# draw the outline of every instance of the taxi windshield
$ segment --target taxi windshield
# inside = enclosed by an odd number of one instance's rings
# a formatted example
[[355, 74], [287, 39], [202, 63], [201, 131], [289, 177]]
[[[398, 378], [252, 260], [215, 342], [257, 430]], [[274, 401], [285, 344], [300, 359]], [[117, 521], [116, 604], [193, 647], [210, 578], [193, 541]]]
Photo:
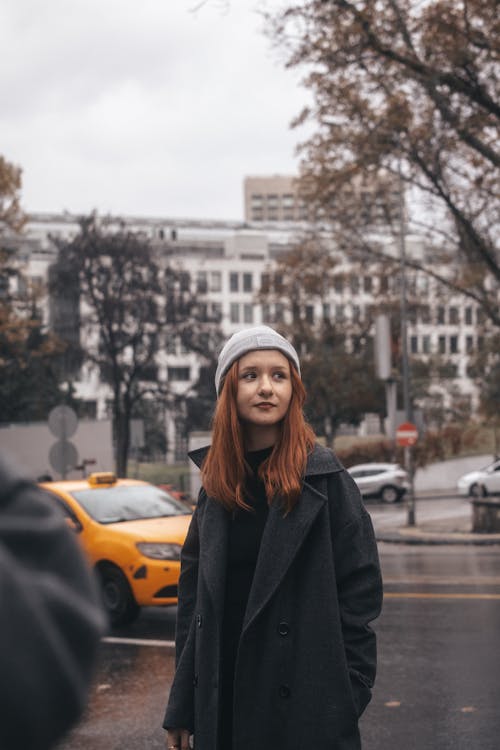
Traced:
[[187, 515], [191, 512], [181, 503], [163, 491], [151, 485], [137, 485], [135, 486], [116, 486], [75, 491], [71, 493], [88, 515], [99, 523], [106, 524], [143, 519], [167, 517], [181, 515]]

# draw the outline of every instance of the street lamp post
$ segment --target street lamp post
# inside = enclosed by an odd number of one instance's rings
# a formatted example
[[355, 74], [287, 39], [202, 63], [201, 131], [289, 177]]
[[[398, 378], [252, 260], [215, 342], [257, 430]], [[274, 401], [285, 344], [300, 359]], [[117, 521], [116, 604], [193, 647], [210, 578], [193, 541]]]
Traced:
[[[403, 393], [403, 403], [406, 422], [413, 423], [413, 412], [411, 394], [411, 380], [408, 353], [407, 326], [406, 261], [406, 231], [405, 208], [403, 180], [400, 172], [399, 179], [399, 206], [400, 220], [399, 224], [400, 264], [400, 293], [401, 342]], [[404, 458], [405, 468], [410, 478], [410, 488], [407, 498], [407, 526], [415, 526], [416, 522], [415, 517], [414, 474], [412, 446], [404, 446]]]

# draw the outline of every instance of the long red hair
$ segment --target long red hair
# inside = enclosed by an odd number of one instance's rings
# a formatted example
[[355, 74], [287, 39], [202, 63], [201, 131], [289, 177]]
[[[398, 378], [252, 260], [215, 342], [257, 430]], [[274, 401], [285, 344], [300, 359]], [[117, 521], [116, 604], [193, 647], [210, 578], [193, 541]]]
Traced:
[[[244, 458], [244, 443], [243, 428], [237, 412], [238, 362], [234, 362], [226, 375], [212, 422], [212, 443], [201, 469], [202, 484], [208, 495], [222, 503], [230, 511], [238, 507], [249, 509], [245, 499], [245, 487], [250, 468]], [[281, 424], [280, 436], [270, 455], [259, 467], [259, 475], [264, 483], [268, 503], [279, 498], [286, 513], [290, 512], [299, 499], [308, 455], [315, 444], [315, 434], [304, 418], [303, 409], [306, 395], [304, 386], [295, 368], [290, 364], [292, 395], [288, 410]]]

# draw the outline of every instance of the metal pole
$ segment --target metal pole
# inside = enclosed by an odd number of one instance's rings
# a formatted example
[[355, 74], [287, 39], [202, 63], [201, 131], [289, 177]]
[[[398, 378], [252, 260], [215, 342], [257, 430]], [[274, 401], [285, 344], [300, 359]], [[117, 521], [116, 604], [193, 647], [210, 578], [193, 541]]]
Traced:
[[[403, 397], [405, 418], [407, 422], [413, 422], [413, 413], [411, 395], [410, 372], [408, 354], [407, 327], [406, 271], [406, 231], [404, 187], [400, 171], [399, 180], [399, 192], [400, 230], [399, 234], [400, 246], [400, 272], [401, 294], [400, 301], [401, 335], [402, 368], [403, 384]], [[404, 453], [405, 468], [409, 475], [410, 481], [410, 488], [407, 498], [407, 526], [415, 526], [414, 472], [412, 451], [411, 447], [406, 447]]]

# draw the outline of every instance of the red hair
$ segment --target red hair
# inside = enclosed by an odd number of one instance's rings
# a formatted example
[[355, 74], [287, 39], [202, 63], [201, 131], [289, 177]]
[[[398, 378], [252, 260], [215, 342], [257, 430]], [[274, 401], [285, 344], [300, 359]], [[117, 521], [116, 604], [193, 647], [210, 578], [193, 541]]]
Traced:
[[[238, 362], [234, 362], [225, 378], [212, 422], [212, 443], [202, 466], [201, 477], [203, 486], [208, 495], [222, 503], [229, 511], [240, 507], [248, 510], [249, 506], [245, 500], [245, 487], [250, 468], [244, 458], [244, 443], [243, 428], [237, 412]], [[280, 435], [269, 457], [260, 465], [258, 473], [264, 483], [268, 504], [279, 497], [286, 513], [290, 512], [300, 497], [307, 459], [315, 443], [314, 431], [305, 421], [303, 410], [306, 394], [302, 381], [294, 367], [290, 365], [292, 395], [288, 410], [282, 422]]]

